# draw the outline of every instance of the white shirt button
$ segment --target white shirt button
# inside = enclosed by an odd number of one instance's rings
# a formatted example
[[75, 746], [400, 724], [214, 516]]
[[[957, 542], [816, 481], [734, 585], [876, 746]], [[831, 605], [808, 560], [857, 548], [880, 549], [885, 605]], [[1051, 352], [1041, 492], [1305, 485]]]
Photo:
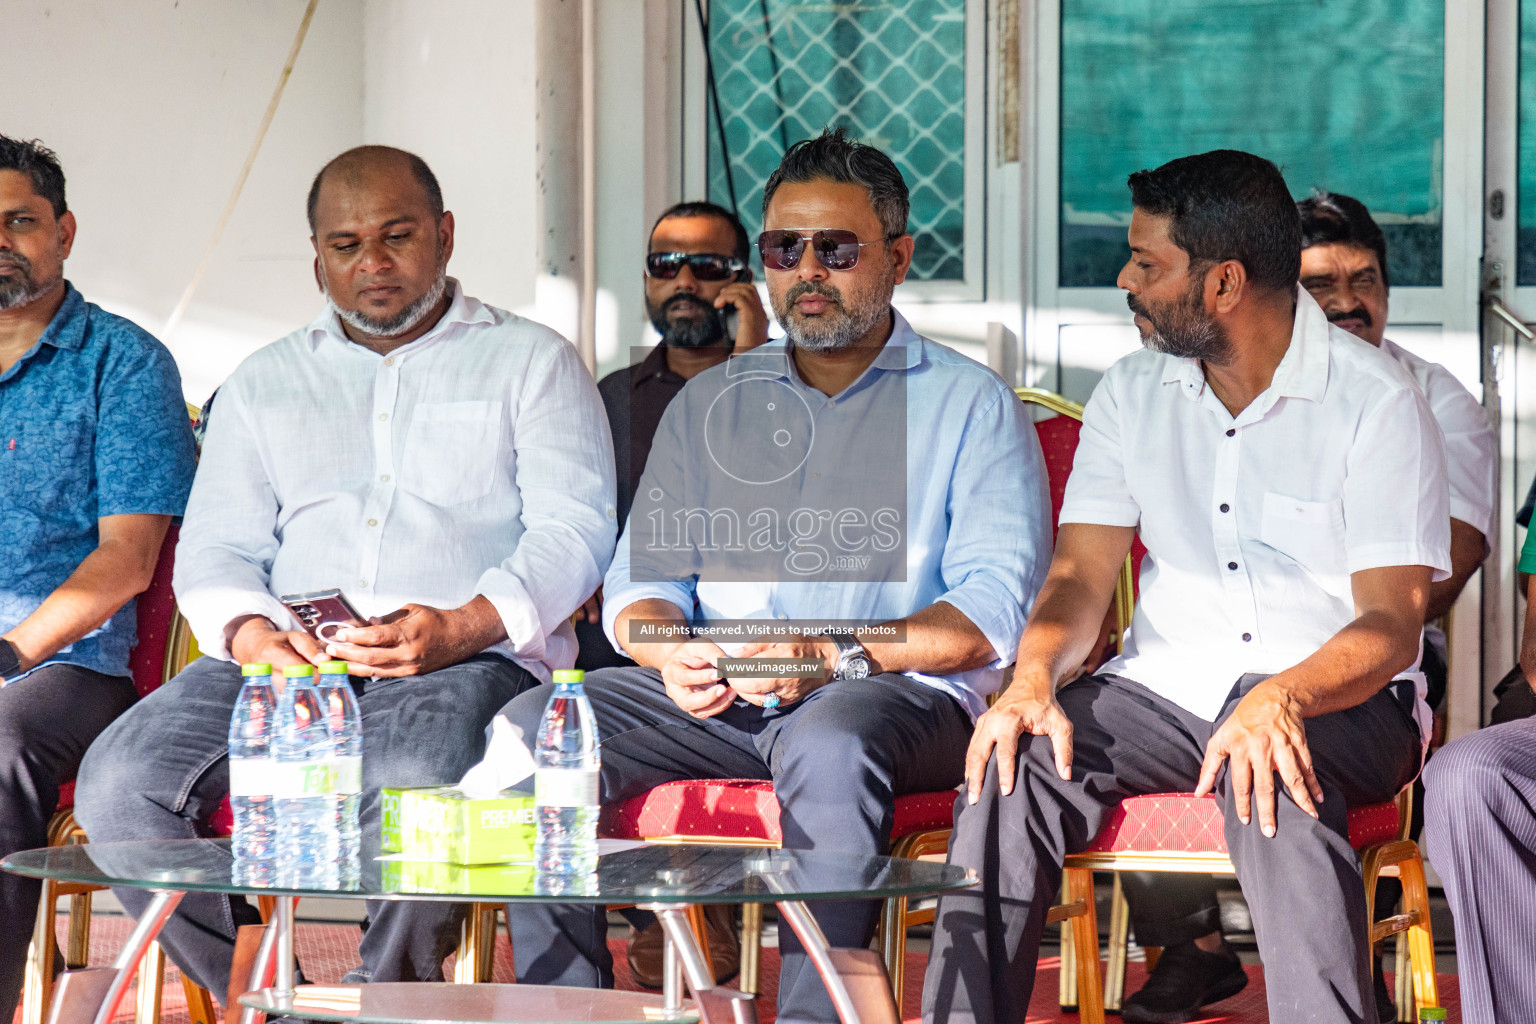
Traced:
[[388, 483], [391, 479], [389, 474], [382, 474], [379, 479], [384, 483]]
[[394, 359], [392, 356], [384, 358], [384, 365], [388, 366], [392, 366], [394, 363]]
[[378, 520], [375, 518], [370, 518], [367, 522], [368, 526], [372, 527], [376, 527], [378, 524]]
[[357, 581], [360, 588], [367, 588], [369, 584], [367, 580], [361, 578]]
[[608, 518], [612, 519], [616, 519], [617, 513], [615, 508], [610, 507], [606, 510], [606, 514]]
[[386, 412], [387, 413], [380, 413], [378, 418], [381, 422], [383, 421], [387, 421], [390, 415]]

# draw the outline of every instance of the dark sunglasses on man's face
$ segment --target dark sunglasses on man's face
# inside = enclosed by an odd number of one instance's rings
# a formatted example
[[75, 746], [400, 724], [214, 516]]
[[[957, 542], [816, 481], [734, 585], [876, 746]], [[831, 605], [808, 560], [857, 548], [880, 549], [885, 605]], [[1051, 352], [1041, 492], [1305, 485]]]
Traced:
[[860, 242], [855, 231], [839, 229], [776, 229], [763, 232], [758, 238], [758, 246], [765, 268], [777, 270], [791, 270], [798, 266], [808, 239], [817, 259], [825, 269], [832, 271], [849, 271], [857, 265], [862, 247], [888, 241], [897, 236], [891, 236], [870, 242]]
[[668, 280], [675, 278], [685, 264], [689, 266], [695, 280], [712, 282], [725, 280], [739, 273], [746, 268], [746, 263], [733, 257], [719, 254], [671, 252], [652, 252], [647, 255], [645, 263], [647, 275], [654, 278]]

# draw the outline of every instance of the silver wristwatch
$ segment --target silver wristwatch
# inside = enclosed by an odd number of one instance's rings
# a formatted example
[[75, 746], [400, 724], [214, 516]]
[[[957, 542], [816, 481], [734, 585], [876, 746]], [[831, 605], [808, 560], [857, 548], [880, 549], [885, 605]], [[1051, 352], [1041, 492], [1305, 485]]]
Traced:
[[842, 636], [828, 634], [824, 636], [837, 647], [838, 659], [830, 677], [837, 680], [860, 679], [870, 676], [870, 661], [866, 649], [851, 635]]

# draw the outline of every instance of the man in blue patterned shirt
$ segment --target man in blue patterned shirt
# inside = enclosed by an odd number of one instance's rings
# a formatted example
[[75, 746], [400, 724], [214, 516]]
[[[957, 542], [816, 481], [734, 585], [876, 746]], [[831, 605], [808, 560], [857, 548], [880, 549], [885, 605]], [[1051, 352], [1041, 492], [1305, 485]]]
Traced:
[[[64, 175], [54, 154], [40, 144], [0, 137], [0, 856], [43, 845], [61, 784], [73, 779], [90, 742], [137, 699], [127, 662], [135, 640], [134, 597], [149, 585], [170, 520], [183, 512], [194, 470], [194, 449], [176, 365], [164, 346], [142, 329], [87, 302], [62, 276], [77, 226], [65, 203]], [[0, 1014], [9, 1019], [19, 997], [39, 882], [0, 874]]]

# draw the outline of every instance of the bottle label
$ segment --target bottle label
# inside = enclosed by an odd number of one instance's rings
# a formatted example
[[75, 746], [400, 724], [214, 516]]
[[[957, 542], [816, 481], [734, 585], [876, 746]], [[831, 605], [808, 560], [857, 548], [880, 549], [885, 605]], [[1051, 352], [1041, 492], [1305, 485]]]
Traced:
[[599, 771], [586, 769], [571, 769], [541, 768], [535, 772], [535, 806], [584, 807], [596, 806], [599, 802]]
[[270, 758], [239, 758], [230, 760], [230, 796], [270, 796], [280, 799], [340, 795], [353, 795], [361, 793], [361, 757], [351, 756], [318, 761], [296, 762], [280, 762]]

